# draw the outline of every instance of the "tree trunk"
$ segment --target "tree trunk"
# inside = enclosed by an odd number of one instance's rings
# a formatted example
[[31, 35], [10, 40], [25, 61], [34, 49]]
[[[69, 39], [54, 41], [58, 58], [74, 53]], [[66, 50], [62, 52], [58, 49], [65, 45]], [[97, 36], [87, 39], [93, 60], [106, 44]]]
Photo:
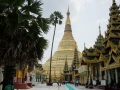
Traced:
[[55, 26], [53, 36], [51, 49], [50, 62], [50, 70], [49, 79], [49, 83], [51, 83], [51, 68], [52, 56], [53, 46], [55, 34], [56, 28], [56, 23]]

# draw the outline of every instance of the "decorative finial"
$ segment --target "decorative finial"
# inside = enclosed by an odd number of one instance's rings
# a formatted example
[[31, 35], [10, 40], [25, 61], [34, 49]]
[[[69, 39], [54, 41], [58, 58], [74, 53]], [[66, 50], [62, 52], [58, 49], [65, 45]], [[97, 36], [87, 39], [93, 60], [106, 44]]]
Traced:
[[99, 34], [101, 34], [101, 30], [100, 23], [99, 24]]
[[70, 14], [69, 9], [69, 5], [68, 8], [67, 15], [69, 15]]
[[113, 3], [115, 3], [115, 0], [113, 0]]
[[84, 50], [86, 47], [84, 42], [84, 44]]
[[70, 17], [69, 6], [68, 8], [67, 15], [66, 24], [71, 24], [70, 18], [69, 15]]

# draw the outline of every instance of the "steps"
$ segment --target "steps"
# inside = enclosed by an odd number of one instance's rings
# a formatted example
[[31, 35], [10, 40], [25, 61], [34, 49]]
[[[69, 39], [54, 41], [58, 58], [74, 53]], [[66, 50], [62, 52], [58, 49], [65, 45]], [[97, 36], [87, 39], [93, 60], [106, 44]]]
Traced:
[[32, 87], [30, 87], [25, 83], [15, 83], [13, 84], [15, 89], [30, 89]]

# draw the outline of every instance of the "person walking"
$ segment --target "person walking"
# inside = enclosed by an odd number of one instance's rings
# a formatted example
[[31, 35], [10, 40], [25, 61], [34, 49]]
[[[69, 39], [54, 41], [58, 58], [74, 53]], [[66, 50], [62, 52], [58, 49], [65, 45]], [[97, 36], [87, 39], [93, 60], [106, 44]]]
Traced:
[[60, 85], [61, 87], [62, 82], [60, 79]]
[[59, 86], [59, 81], [57, 81], [57, 85]]
[[78, 86], [79, 81], [77, 79], [76, 82], [76, 86]]
[[76, 80], [74, 80], [74, 84], [76, 87]]
[[8, 85], [4, 87], [6, 88], [3, 90], [14, 90], [14, 86], [12, 84], [12, 80], [8, 80]]

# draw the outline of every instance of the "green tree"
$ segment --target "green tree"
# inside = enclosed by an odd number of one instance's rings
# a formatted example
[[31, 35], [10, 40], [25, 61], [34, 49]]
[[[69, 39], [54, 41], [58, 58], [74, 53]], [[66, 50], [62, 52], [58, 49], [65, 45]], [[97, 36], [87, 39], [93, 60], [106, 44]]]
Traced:
[[52, 55], [53, 47], [55, 34], [56, 28], [56, 24], [57, 24], [61, 25], [62, 23], [63, 16], [60, 12], [56, 11], [54, 13], [50, 15], [50, 21], [51, 23], [54, 27], [54, 31], [53, 36], [51, 49], [50, 60], [50, 70], [49, 79], [49, 83], [51, 83], [51, 67]]
[[[48, 41], [42, 36], [44, 32], [46, 35], [49, 30], [49, 27], [50, 23], [48, 18], [43, 18], [42, 15], [42, 10], [41, 5], [43, 5], [43, 3], [39, 0], [0, 0], [0, 32], [1, 30], [0, 37], [0, 62], [2, 62], [3, 63], [5, 67], [11, 66], [15, 67], [16, 64], [18, 64], [21, 70], [24, 69], [25, 66], [28, 65], [30, 71], [31, 71], [35, 63], [37, 63], [38, 58], [41, 61], [44, 51], [47, 47]], [[13, 74], [8, 73], [6, 69], [4, 71], [4, 78], [9, 79], [13, 79]], [[11, 70], [13, 70], [12, 68]]]

